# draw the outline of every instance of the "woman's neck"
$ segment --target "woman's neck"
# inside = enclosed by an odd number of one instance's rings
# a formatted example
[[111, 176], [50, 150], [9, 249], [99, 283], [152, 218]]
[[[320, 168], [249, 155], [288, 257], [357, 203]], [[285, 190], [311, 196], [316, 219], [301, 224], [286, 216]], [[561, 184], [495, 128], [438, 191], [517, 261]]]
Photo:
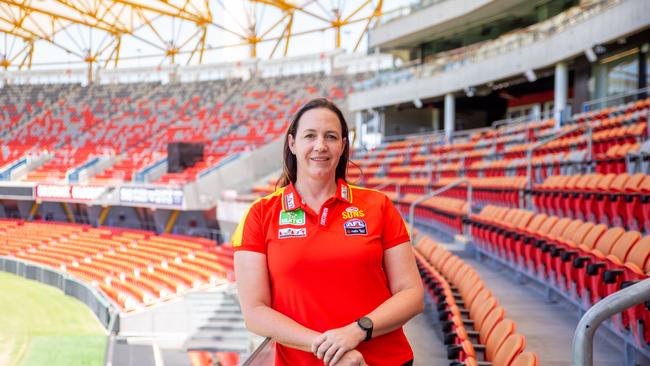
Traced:
[[300, 196], [305, 203], [316, 212], [319, 212], [322, 205], [329, 198], [336, 194], [337, 185], [333, 177], [325, 179], [319, 179], [317, 180], [306, 177], [302, 177], [297, 179], [294, 185]]

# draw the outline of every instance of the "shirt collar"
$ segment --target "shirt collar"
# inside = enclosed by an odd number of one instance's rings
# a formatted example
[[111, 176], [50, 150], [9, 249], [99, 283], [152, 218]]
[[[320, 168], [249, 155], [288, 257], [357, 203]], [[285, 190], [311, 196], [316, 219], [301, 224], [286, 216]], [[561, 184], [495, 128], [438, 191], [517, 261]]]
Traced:
[[[288, 186], [287, 185], [283, 191], [283, 195], [282, 200], [283, 211], [293, 211], [303, 207], [303, 202], [293, 183], [291, 181]], [[342, 179], [338, 179], [337, 184], [337, 190], [335, 196], [336, 199], [349, 203], [352, 203], [352, 191], [350, 186]]]

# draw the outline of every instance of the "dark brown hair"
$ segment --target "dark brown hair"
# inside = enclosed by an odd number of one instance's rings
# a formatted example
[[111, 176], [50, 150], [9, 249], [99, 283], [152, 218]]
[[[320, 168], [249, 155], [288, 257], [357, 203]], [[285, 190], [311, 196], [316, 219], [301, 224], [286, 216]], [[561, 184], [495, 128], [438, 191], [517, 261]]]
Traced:
[[296, 113], [293, 117], [290, 125], [285, 136], [283, 155], [284, 164], [283, 169], [283, 174], [276, 183], [276, 187], [285, 187], [290, 183], [295, 183], [297, 178], [297, 158], [291, 151], [289, 147], [289, 135], [291, 135], [295, 140], [299, 122], [302, 116], [309, 110], [322, 108], [330, 110], [336, 114], [340, 122], [342, 134], [341, 137], [344, 138], [344, 149], [336, 168], [335, 180], [342, 179], [346, 182], [346, 172], [349, 159], [349, 153], [350, 145], [348, 137], [349, 132], [347, 123], [340, 109], [332, 102], [325, 98], [315, 98], [303, 105]]

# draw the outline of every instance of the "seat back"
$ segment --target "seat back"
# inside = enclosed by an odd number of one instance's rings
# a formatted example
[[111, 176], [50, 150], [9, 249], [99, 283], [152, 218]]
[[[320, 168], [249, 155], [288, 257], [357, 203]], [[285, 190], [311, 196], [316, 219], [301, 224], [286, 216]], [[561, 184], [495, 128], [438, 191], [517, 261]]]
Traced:
[[514, 359], [522, 352], [525, 347], [525, 337], [520, 334], [512, 334], [503, 342], [497, 351], [495, 356], [491, 359], [494, 366], [509, 366]]
[[556, 238], [561, 237], [562, 234], [565, 230], [567, 226], [571, 223], [572, 219], [570, 218], [563, 218], [559, 220], [558, 220], [554, 226], [551, 229], [549, 233], [552, 236]]
[[591, 228], [591, 229], [584, 238], [581, 242], [575, 242], [578, 244], [582, 244], [589, 248], [593, 248], [600, 237], [604, 234], [607, 229], [607, 226], [603, 224], [599, 224]]
[[538, 214], [533, 217], [528, 224], [526, 228], [531, 231], [534, 231], [539, 229], [539, 228], [544, 222], [548, 217], [548, 215], [544, 214]]
[[539, 365], [539, 361], [537, 356], [536, 353], [530, 352], [523, 352], [514, 358], [513, 362], [509, 365], [512, 366], [537, 366]]
[[624, 190], [627, 192], [637, 192], [639, 188], [640, 183], [645, 179], [646, 175], [642, 173], [638, 173], [631, 176], [630, 177], [627, 181], [625, 185]]
[[609, 191], [610, 186], [616, 176], [616, 174], [610, 173], [611, 174], [606, 174], [600, 181], [597, 186], [597, 190], [601, 192], [605, 192]]
[[564, 187], [560, 187], [560, 188], [570, 192], [574, 190], [578, 181], [584, 176], [581, 175], [574, 175], [569, 177], [564, 183]]
[[565, 239], [569, 239], [573, 236], [583, 223], [581, 220], [573, 220], [568, 224], [560, 235], [561, 238]]
[[613, 256], [617, 258], [621, 263], [625, 262], [632, 248], [634, 247], [641, 237], [640, 233], [636, 231], [628, 231], [619, 237], [619, 238], [614, 244], [608, 254]]
[[505, 315], [505, 311], [503, 307], [497, 305], [489, 314], [483, 323], [479, 331], [479, 341], [481, 344], [485, 344], [495, 326], [504, 319]]
[[617, 175], [610, 185], [610, 191], [613, 192], [623, 192], [625, 188], [625, 186], [630, 177], [627, 173], [622, 173]]
[[619, 227], [615, 227], [606, 231], [595, 244], [593, 249], [599, 252], [605, 257], [609, 253], [616, 242], [625, 232], [625, 230]]
[[635, 265], [640, 269], [645, 269], [647, 273], [647, 271], [650, 267], [650, 235], [647, 235], [639, 240], [632, 248], [628, 254], [626, 261], [626, 263], [630, 263]]
[[523, 211], [519, 218], [518, 222], [515, 223], [515, 227], [519, 228], [526, 227], [527, 227], [530, 222], [534, 216], [534, 212], [527, 210], [521, 210]]
[[552, 228], [559, 220], [559, 218], [555, 216], [549, 216], [543, 223], [539, 228], [537, 232], [543, 235], [549, 233]]
[[592, 191], [596, 191], [599, 183], [602, 179], [604, 175], [596, 173], [597, 174], [592, 174], [590, 179], [586, 182], [585, 189], [585, 190]]
[[470, 318], [474, 321], [474, 325], [475, 329], [480, 329], [483, 323], [486, 319], [491, 311], [498, 305], [498, 301], [495, 297], [491, 297], [484, 302], [480, 302], [475, 300], [473, 303], [473, 308], [478, 310], [470, 312]]
[[512, 334], [515, 332], [515, 324], [513, 320], [508, 319], [504, 319], [496, 325], [490, 335], [485, 345], [486, 347], [486, 357], [488, 361], [494, 360], [494, 358], [503, 342]]

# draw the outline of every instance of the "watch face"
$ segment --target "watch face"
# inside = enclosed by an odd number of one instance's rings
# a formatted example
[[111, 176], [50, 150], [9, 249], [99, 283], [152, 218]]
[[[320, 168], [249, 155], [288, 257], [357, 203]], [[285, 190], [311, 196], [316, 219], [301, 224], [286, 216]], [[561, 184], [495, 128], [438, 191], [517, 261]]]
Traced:
[[371, 329], [373, 326], [373, 324], [371, 320], [367, 317], [362, 317], [364, 318], [359, 319], [359, 323], [362, 328], [365, 329]]

